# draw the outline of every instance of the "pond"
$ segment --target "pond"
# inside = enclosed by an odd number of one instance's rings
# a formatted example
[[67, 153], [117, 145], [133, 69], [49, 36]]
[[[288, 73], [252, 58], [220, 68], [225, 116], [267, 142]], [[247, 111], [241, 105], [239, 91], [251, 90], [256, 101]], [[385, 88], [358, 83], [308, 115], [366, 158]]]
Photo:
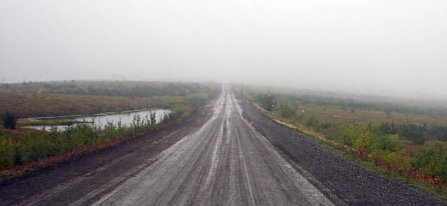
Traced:
[[[171, 113], [171, 110], [159, 109], [152, 110], [147, 110], [131, 112], [122, 113], [114, 114], [102, 114], [72, 118], [74, 120], [82, 122], [88, 122], [94, 126], [100, 128], [104, 128], [107, 123], [110, 122], [116, 125], [120, 120], [122, 125], [126, 127], [131, 126], [132, 122], [133, 122], [134, 116], [139, 115], [142, 120], [146, 120], [146, 117], [150, 119], [150, 112], [154, 112], [156, 117], [156, 122], [159, 123], [163, 118], [165, 114]], [[33, 129], [50, 131], [52, 127], [56, 128], [58, 132], [59, 131], [65, 131], [68, 126], [66, 125], [56, 125], [52, 126], [46, 125], [48, 126], [42, 125], [43, 126], [24, 126], [21, 128], [29, 128]]]

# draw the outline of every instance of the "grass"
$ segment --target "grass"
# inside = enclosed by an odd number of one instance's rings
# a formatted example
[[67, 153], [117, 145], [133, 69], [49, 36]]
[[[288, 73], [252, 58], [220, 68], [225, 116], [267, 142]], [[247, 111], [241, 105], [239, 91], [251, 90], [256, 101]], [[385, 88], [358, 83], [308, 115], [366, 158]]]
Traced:
[[375, 110], [370, 110], [351, 108], [344, 107], [338, 106], [325, 106], [314, 104], [304, 104], [296, 103], [296, 111], [306, 114], [313, 114], [319, 119], [336, 124], [347, 124], [368, 125], [370, 122], [374, 127], [385, 121], [392, 122], [401, 122], [412, 123], [420, 125], [424, 125], [425, 124], [429, 126], [438, 125], [447, 125], [447, 116], [437, 116], [422, 114], [412, 114], [397, 112], [390, 112]]
[[131, 110], [136, 110], [148, 108], [158, 108], [167, 107], [178, 104], [186, 104], [189, 100], [185, 97], [170, 96], [166, 97], [134, 97], [112, 96], [99, 96], [87, 95], [65, 94], [46, 94], [24, 93], [0, 93], [0, 113], [10, 111], [20, 118], [33, 117], [63, 116], [70, 115], [90, 115], [98, 113], [109, 112], [113, 111], [115, 112]]
[[184, 97], [193, 94], [203, 92], [209, 92], [215, 85], [212, 83], [189, 83], [179, 82], [175, 83], [171, 82], [156, 82], [134, 81], [55, 81], [51, 82], [30, 82], [7, 84], [0, 84], [0, 92], [19, 93], [32, 93], [47, 94], [51, 93], [56, 94], [79, 94], [86, 95], [109, 96], [145, 97], [162, 96], [182, 96]]

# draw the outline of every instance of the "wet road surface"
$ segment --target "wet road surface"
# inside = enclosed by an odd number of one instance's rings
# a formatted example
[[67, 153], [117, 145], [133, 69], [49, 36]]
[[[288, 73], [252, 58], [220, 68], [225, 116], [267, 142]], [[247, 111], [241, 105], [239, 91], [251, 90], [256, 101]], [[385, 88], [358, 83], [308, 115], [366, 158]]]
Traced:
[[227, 91], [223, 91], [214, 108], [214, 115], [196, 132], [187, 136], [162, 153], [156, 162], [143, 170], [94, 203], [94, 205], [181, 205], [185, 204], [200, 205], [331, 205], [330, 201], [301, 175], [275, 151], [272, 145], [249, 124], [242, 116], [242, 111], [233, 94]]

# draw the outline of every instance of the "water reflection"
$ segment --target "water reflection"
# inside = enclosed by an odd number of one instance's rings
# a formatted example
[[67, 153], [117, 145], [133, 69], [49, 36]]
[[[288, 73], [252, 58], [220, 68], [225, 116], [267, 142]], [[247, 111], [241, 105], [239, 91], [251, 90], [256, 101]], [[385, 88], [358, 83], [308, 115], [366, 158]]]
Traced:
[[[110, 122], [116, 125], [121, 120], [121, 125], [126, 127], [131, 126], [135, 116], [139, 115], [142, 120], [150, 119], [150, 112], [155, 112], [155, 118], [157, 123], [161, 121], [165, 114], [171, 113], [171, 110], [157, 109], [155, 110], [149, 110], [118, 114], [102, 115], [98, 115], [79, 117], [72, 119], [84, 122], [88, 122], [94, 126], [100, 128], [104, 128], [107, 123]], [[22, 128], [30, 128], [40, 130], [44, 130], [49, 131], [53, 128], [59, 131], [64, 131], [69, 127], [66, 125], [58, 125], [50, 126], [25, 126]]]

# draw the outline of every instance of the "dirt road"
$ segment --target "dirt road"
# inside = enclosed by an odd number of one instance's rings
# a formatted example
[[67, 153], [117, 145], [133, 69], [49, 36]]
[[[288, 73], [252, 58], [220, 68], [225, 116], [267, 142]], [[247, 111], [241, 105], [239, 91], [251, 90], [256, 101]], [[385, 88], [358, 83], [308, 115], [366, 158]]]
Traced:
[[[105, 151], [100, 152], [18, 179], [0, 184], [0, 205], [18, 204], [23, 205], [210, 205], [334, 205], [356, 204], [432, 205], [443, 204], [397, 182], [376, 176], [353, 164], [336, 158], [307, 139], [273, 123], [256, 110], [248, 102], [238, 100], [231, 90], [223, 89], [219, 98], [189, 119], [187, 123], [146, 136], [141, 137]], [[385, 194], [391, 190], [396, 194]]]

